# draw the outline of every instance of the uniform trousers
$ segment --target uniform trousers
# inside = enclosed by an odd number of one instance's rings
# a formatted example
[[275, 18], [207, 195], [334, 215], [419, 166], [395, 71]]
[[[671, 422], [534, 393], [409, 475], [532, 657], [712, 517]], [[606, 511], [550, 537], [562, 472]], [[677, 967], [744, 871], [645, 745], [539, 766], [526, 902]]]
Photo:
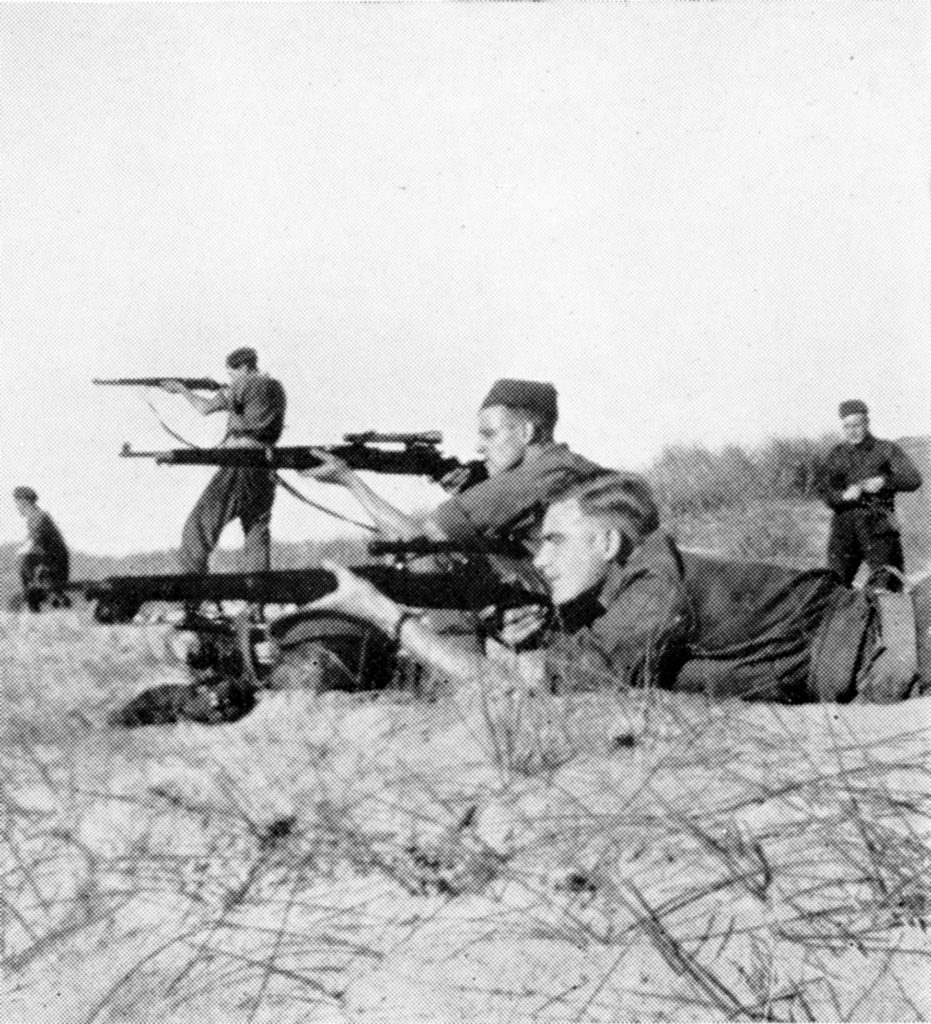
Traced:
[[221, 467], [212, 478], [184, 524], [179, 559], [183, 573], [202, 574], [208, 571], [210, 555], [216, 545], [225, 526], [235, 519], [240, 521], [244, 536], [242, 570], [248, 572], [267, 571], [271, 564], [271, 544], [270, 523], [276, 483], [275, 474], [265, 469]]
[[41, 610], [43, 602], [47, 600], [52, 607], [70, 607], [70, 601], [63, 589], [69, 578], [69, 567], [67, 561], [57, 561], [39, 552], [30, 552], [22, 556], [19, 567], [24, 601], [31, 611], [37, 612]]
[[[889, 514], [883, 510], [854, 509], [834, 514], [832, 522], [827, 557], [828, 567], [834, 570], [846, 587], [851, 585], [861, 564], [865, 561], [870, 569], [870, 585], [901, 592], [902, 582], [897, 573], [903, 572], [904, 560], [900, 534], [889, 525]], [[898, 572], [889, 571], [890, 567]]]

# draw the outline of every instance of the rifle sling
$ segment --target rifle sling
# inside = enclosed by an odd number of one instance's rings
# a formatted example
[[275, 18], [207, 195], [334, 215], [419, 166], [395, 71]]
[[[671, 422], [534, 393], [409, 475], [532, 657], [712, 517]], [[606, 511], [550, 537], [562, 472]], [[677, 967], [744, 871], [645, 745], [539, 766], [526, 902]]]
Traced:
[[[376, 527], [355, 520], [310, 499], [287, 481], [276, 471], [276, 482], [282, 486], [284, 490], [300, 501], [312, 508], [332, 517], [371, 532], [378, 532]], [[147, 395], [145, 395], [145, 400], [160, 426], [165, 432], [188, 448], [202, 451], [201, 447], [188, 440], [175, 431], [164, 421]]]

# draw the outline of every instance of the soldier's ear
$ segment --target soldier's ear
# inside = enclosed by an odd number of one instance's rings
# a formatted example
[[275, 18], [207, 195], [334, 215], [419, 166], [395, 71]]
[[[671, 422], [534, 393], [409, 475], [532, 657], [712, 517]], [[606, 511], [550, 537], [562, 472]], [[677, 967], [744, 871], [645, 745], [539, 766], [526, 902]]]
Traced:
[[602, 532], [602, 542], [601, 547], [606, 561], [613, 561], [618, 557], [624, 545], [624, 537], [621, 531], [616, 527], [612, 526], [605, 528]]
[[618, 526], [608, 526], [604, 532], [603, 549], [606, 561], [616, 561], [624, 565], [630, 556], [634, 543], [627, 531]]

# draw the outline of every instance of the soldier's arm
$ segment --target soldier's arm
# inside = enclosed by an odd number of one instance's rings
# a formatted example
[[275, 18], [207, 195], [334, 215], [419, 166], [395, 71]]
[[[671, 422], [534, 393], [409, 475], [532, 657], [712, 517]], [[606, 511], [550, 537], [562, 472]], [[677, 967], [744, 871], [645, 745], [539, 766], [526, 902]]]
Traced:
[[202, 396], [189, 389], [181, 381], [169, 380], [161, 384], [162, 389], [169, 393], [181, 395], [198, 411], [205, 415], [228, 409], [229, 405], [229, 390], [224, 388], [209, 396]]
[[344, 567], [325, 560], [322, 565], [337, 576], [338, 589], [310, 605], [315, 609], [339, 611], [367, 621], [397, 641], [403, 649], [457, 683], [466, 686], [478, 684], [483, 692], [505, 693], [515, 688], [517, 680], [507, 667], [473, 651], [467, 651], [450, 639], [439, 636], [431, 627]]
[[890, 444], [889, 463], [891, 472], [885, 479], [885, 489], [893, 491], [910, 492], [918, 489], [922, 483], [922, 477], [916, 466], [900, 446], [895, 444]]
[[341, 459], [322, 449], [312, 449], [313, 454], [320, 459], [322, 465], [301, 471], [302, 475], [321, 482], [338, 484], [346, 488], [375, 522], [380, 531], [393, 539], [408, 540], [425, 536], [434, 540], [447, 540], [446, 535], [433, 520], [420, 521], [398, 509], [372, 489], [364, 480]]
[[847, 507], [859, 497], [859, 493], [854, 493], [848, 482], [848, 473], [843, 461], [840, 449], [834, 449], [828, 455], [818, 477], [816, 488], [823, 501], [834, 511], [839, 511]]

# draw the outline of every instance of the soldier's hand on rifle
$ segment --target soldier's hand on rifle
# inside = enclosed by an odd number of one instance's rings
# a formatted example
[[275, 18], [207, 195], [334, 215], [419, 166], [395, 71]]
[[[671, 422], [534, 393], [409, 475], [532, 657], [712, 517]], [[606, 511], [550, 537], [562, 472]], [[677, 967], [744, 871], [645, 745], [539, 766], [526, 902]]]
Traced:
[[345, 484], [351, 478], [352, 470], [344, 460], [322, 449], [310, 448], [311, 454], [320, 460], [320, 465], [298, 471], [301, 475], [325, 483]]
[[874, 494], [883, 489], [886, 479], [882, 476], [874, 476], [860, 482], [861, 490], [867, 493]]
[[161, 389], [172, 394], [186, 394], [188, 390], [183, 383], [177, 380], [163, 380], [160, 385]]
[[344, 567], [328, 560], [322, 560], [322, 567], [336, 575], [337, 589], [309, 605], [313, 609], [338, 611], [361, 618], [371, 623], [389, 635], [393, 636], [402, 614], [402, 609], [368, 582]]
[[852, 484], [843, 491], [841, 495], [842, 500], [846, 502], [852, 502], [858, 500], [862, 494], [862, 489], [860, 484]]
[[539, 605], [534, 604], [519, 607], [505, 608], [502, 614], [502, 624], [498, 634], [499, 640], [507, 647], [515, 648], [541, 631], [546, 623], [546, 610]]

